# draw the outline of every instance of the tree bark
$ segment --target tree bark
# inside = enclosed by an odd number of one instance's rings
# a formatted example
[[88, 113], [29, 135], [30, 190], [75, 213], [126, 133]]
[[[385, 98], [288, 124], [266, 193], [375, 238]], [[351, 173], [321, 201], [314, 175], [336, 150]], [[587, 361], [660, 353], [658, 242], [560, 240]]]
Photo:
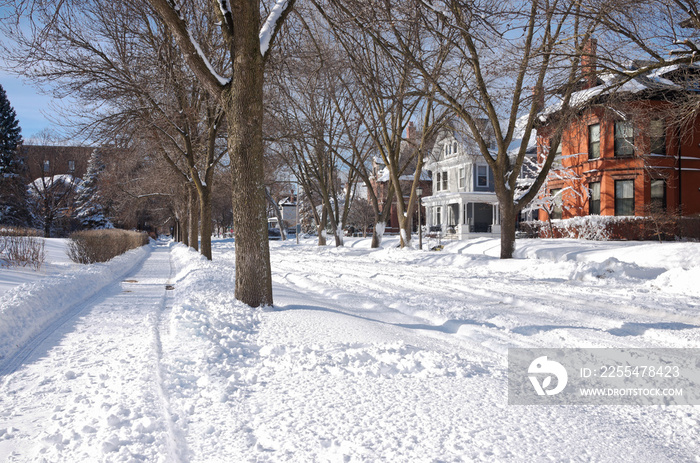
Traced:
[[501, 244], [500, 259], [507, 259], [512, 258], [515, 250], [515, 235], [518, 210], [514, 207], [512, 197], [510, 201], [501, 201], [499, 198], [501, 221]]
[[231, 85], [224, 91], [223, 102], [227, 116], [228, 130], [228, 149], [231, 154], [233, 219], [235, 224], [236, 261], [235, 298], [254, 307], [273, 304], [271, 271], [267, 230], [266, 204], [263, 167], [263, 143], [262, 130], [263, 108], [263, 58], [259, 49], [258, 26], [260, 21], [258, 8], [240, 8], [236, 15], [235, 62]]
[[200, 253], [209, 260], [212, 260], [212, 247], [211, 243], [212, 229], [212, 218], [211, 195], [211, 188], [205, 188], [199, 191], [200, 215], [201, 245]]
[[199, 217], [197, 205], [197, 194], [194, 185], [190, 184], [187, 186], [188, 198], [189, 220], [189, 230], [188, 234], [189, 238], [189, 246], [195, 250], [199, 251]]
[[328, 212], [324, 206], [322, 211], [321, 218], [318, 222], [317, 226], [318, 240], [318, 246], [325, 246], [327, 243], [325, 234], [327, 221], [328, 217]]

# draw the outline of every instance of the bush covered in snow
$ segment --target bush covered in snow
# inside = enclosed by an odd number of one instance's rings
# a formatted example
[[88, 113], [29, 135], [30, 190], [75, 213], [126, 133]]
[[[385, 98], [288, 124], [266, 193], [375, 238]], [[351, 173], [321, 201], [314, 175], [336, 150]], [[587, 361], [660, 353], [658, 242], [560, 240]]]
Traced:
[[105, 229], [101, 230], [92, 230], [76, 232], [70, 235], [71, 241], [68, 248], [68, 254], [71, 260], [78, 263], [87, 264], [98, 262], [105, 262], [129, 250], [137, 248], [148, 244], [149, 238], [147, 233], [115, 229]]
[[38, 230], [23, 228], [6, 227], [0, 229], [0, 266], [12, 267], [14, 266], [31, 267], [38, 271], [44, 263], [46, 255], [44, 241], [40, 238]]
[[567, 238], [603, 241], [610, 240], [673, 240], [681, 238], [685, 239], [700, 240], [700, 217], [675, 217], [670, 215], [660, 216], [634, 217], [599, 216], [592, 215], [560, 220], [552, 220], [551, 224], [545, 221], [536, 221], [524, 222], [520, 224], [521, 231], [528, 237], [551, 238]]

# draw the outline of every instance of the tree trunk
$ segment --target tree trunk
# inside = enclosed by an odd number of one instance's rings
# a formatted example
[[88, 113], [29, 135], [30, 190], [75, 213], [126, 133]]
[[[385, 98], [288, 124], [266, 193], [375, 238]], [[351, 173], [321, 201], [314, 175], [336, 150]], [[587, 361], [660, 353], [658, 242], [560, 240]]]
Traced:
[[267, 230], [266, 204], [263, 167], [263, 140], [262, 135], [263, 103], [263, 58], [260, 53], [258, 32], [260, 11], [256, 11], [244, 11], [235, 26], [244, 29], [236, 34], [234, 69], [231, 85], [224, 92], [223, 99], [228, 125], [228, 144], [232, 173], [232, 198], [236, 248], [235, 257], [235, 298], [253, 307], [273, 304], [271, 271]]
[[189, 220], [189, 246], [197, 251], [199, 248], [199, 217], [197, 205], [197, 196], [194, 185], [187, 185], [188, 196]]
[[327, 244], [326, 239], [325, 232], [328, 215], [327, 209], [324, 207], [321, 215], [321, 219], [318, 223], [317, 227], [318, 239], [318, 246], [324, 246]]
[[371, 244], [371, 248], [376, 249], [374, 248], [378, 248], [381, 244], [381, 238], [379, 234], [377, 233], [376, 226], [373, 230]]
[[212, 228], [212, 218], [211, 195], [211, 187], [202, 188], [199, 192], [200, 214], [201, 246], [200, 253], [209, 260], [212, 260], [212, 248], [211, 244]]
[[386, 222], [376, 222], [373, 229], [371, 248], [379, 248], [381, 244], [384, 232], [386, 226]]
[[507, 259], [512, 258], [515, 250], [515, 235], [517, 219], [517, 212], [512, 202], [500, 201], [501, 229], [501, 248], [500, 259]]
[[181, 241], [184, 245], [189, 246], [189, 232], [188, 234], [189, 228], [188, 226], [189, 222], [189, 210], [184, 218], [184, 219], [180, 224], [180, 229]]

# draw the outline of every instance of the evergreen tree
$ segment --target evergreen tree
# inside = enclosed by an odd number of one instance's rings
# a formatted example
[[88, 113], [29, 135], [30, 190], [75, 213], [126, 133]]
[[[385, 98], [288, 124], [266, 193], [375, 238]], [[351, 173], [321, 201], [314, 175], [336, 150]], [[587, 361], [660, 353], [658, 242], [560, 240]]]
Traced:
[[12, 107], [2, 86], [0, 84], [0, 224], [19, 226], [28, 226], [30, 219], [27, 204], [26, 175], [26, 166], [19, 154], [19, 148], [22, 142], [21, 132], [14, 108]]
[[113, 228], [113, 226], [106, 216], [98, 187], [98, 177], [105, 167], [104, 163], [101, 161], [99, 152], [96, 150], [92, 153], [88, 164], [88, 168], [82, 180], [76, 200], [75, 218], [79, 221], [81, 228], [87, 229], [106, 228]]

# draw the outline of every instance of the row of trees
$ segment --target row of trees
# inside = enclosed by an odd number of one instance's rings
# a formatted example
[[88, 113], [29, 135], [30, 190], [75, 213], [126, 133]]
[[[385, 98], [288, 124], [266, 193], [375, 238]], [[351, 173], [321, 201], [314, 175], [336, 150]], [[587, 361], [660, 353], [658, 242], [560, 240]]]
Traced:
[[[581, 108], [572, 99], [586, 75], [605, 70], [632, 78], [653, 67], [694, 61], [693, 29], [681, 29], [683, 21], [697, 22], [697, 10], [691, 0], [533, 0], [528, 2], [481, 0], [466, 3], [459, 0], [311, 0], [305, 1], [215, 0], [204, 5], [195, 1], [150, 0], [94, 1], [36, 0], [30, 3], [15, 1], [18, 17], [31, 16], [31, 33], [21, 20], [5, 28], [16, 40], [16, 48], [6, 50], [28, 77], [52, 84], [56, 94], [81, 101], [76, 127], [94, 140], [121, 139], [147, 158], [158, 155], [169, 169], [159, 174], [162, 185], [176, 185], [188, 206], [188, 236], [202, 234], [201, 252], [211, 259], [211, 205], [217, 169], [224, 166], [230, 174], [232, 214], [236, 229], [236, 297], [251, 305], [273, 304], [267, 235], [265, 165], [280, 166], [299, 181], [320, 232], [329, 227], [340, 246], [355, 183], [366, 184], [375, 220], [375, 246], [390, 208], [381, 201], [396, 202], [403, 246], [410, 246], [410, 224], [423, 162], [439, 129], [450, 120], [462, 124], [493, 171], [502, 221], [501, 257], [512, 257], [517, 214], [536, 196], [556, 154], [551, 152], [527, 188], [518, 183], [529, 141], [538, 122], [541, 101], [558, 104], [561, 126]], [[376, 197], [370, 167], [373, 157], [385, 164], [389, 180], [389, 197]], [[647, 62], [632, 73], [620, 64], [630, 58], [645, 58]], [[598, 37], [597, 68], [585, 65], [594, 57], [586, 44]], [[417, 137], [405, 137], [410, 122], [415, 124]], [[495, 137], [495, 150], [487, 143], [485, 131]], [[553, 147], [561, 137], [561, 128], [552, 135]], [[670, 54], [676, 47], [692, 52]]]

